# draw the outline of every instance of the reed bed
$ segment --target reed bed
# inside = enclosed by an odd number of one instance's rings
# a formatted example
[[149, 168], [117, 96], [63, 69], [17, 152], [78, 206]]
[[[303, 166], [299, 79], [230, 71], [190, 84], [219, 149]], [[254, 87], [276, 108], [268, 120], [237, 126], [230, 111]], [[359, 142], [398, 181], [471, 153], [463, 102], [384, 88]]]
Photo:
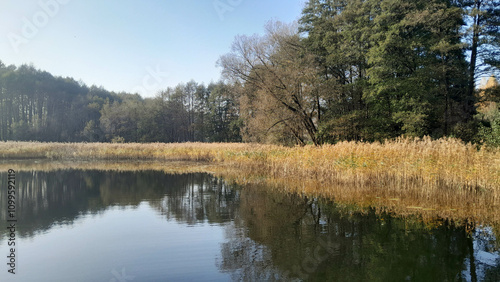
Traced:
[[289, 191], [322, 196], [340, 201], [355, 202], [365, 205], [388, 207], [401, 213], [435, 213], [439, 211], [439, 216], [499, 223], [500, 205], [500, 149], [480, 148], [451, 138], [435, 140], [428, 138], [419, 139], [399, 138], [383, 143], [343, 142], [334, 145], [291, 147], [269, 145], [232, 143], [190, 143], [174, 144], [152, 143], [148, 144], [70, 143], [10, 142], [0, 142], [0, 160], [31, 159], [41, 159], [63, 161], [123, 161], [150, 161], [167, 163], [186, 161], [208, 164], [220, 174], [233, 175], [242, 182], [259, 179], [279, 183]]

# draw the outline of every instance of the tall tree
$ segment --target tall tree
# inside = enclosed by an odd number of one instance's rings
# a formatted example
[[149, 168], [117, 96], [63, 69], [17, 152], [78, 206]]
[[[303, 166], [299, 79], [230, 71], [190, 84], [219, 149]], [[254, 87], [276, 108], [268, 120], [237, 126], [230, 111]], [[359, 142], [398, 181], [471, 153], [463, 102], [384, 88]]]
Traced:
[[363, 98], [363, 93], [367, 84], [366, 70], [368, 66], [366, 56], [371, 44], [370, 40], [372, 12], [370, 5], [364, 1], [314, 0], [307, 3], [300, 21], [300, 29], [305, 37], [303, 41], [308, 51], [315, 55], [320, 65], [320, 76], [323, 80], [325, 96], [320, 113], [324, 116], [320, 125], [319, 135], [326, 141], [370, 139], [364, 132], [363, 128], [368, 121], [366, 104]]
[[321, 141], [317, 139], [318, 122], [320, 118], [319, 112], [320, 100], [319, 82], [313, 58], [306, 53], [301, 41], [296, 27], [292, 25], [287, 25], [279, 23], [269, 23], [266, 28], [266, 36], [238, 36], [232, 46], [232, 52], [221, 57], [218, 63], [222, 66], [224, 75], [254, 88], [261, 101], [272, 103], [281, 110], [269, 114], [270, 122], [261, 130], [266, 131], [277, 125], [284, 125], [289, 132], [293, 134], [297, 143], [304, 144], [311, 142], [318, 145]]
[[464, 0], [457, 3], [464, 9], [467, 20], [468, 29], [465, 34], [465, 38], [469, 44], [470, 56], [469, 81], [469, 95], [473, 95], [476, 87], [476, 79], [486, 73], [500, 70], [500, 2], [495, 0]]
[[472, 98], [464, 92], [466, 65], [459, 31], [463, 24], [461, 10], [447, 0], [415, 1], [385, 0], [381, 1], [369, 0], [336, 1], [320, 0], [311, 0], [307, 4], [300, 22], [302, 31], [307, 36], [304, 41], [308, 49], [318, 57], [317, 61], [322, 65], [320, 76], [329, 82], [329, 95], [325, 96], [324, 111], [326, 118], [321, 126], [321, 133], [330, 141], [356, 139], [374, 140], [397, 136], [403, 134], [417, 136], [432, 134], [437, 137], [450, 133], [453, 126], [472, 117], [474, 111], [466, 109]]
[[[427, 134], [443, 135], [447, 133], [450, 124], [451, 98], [455, 98], [457, 103], [467, 105], [471, 97], [458, 93], [452, 94], [453, 88], [461, 84], [460, 78], [464, 77], [464, 64], [465, 60], [460, 45], [460, 35], [459, 31], [462, 24], [460, 10], [445, 1], [419, 1], [405, 2], [393, 0], [386, 0], [375, 6], [380, 11], [374, 18], [375, 27], [372, 37], [375, 43], [368, 53], [370, 66], [368, 70], [372, 87], [367, 97], [371, 102], [382, 106], [386, 123], [392, 125], [386, 130], [393, 132], [393, 136], [404, 134], [420, 136]], [[460, 111], [460, 117], [466, 120], [472, 117], [472, 111]], [[444, 124], [444, 128], [440, 128], [439, 124]], [[436, 132], [438, 128], [442, 133]], [[439, 106], [445, 104], [444, 108]]]
[[208, 85], [209, 96], [207, 101], [206, 126], [206, 133], [205, 140], [211, 142], [230, 142], [241, 141], [240, 132], [239, 105], [236, 90], [236, 86], [228, 85], [221, 82]]
[[118, 140], [118, 138], [122, 139], [127, 142], [140, 142], [139, 128], [138, 126], [143, 106], [143, 101], [141, 97], [137, 95], [127, 95], [123, 97], [123, 102], [116, 101], [112, 103], [109, 102], [104, 105], [101, 111], [100, 125], [108, 140]]

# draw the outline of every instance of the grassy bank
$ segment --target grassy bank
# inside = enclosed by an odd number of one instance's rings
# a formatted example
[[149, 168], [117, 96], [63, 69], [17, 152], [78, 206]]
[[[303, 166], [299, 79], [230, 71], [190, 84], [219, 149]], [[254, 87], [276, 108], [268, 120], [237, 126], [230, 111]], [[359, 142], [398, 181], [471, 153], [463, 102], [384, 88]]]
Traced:
[[399, 139], [383, 143], [366, 143], [344, 142], [334, 145], [295, 147], [249, 144], [210, 144], [200, 143], [166, 144], [157, 143], [147, 144], [68, 143], [0, 142], [0, 159], [7, 160], [24, 159], [70, 160], [101, 161], [105, 160], [114, 161], [145, 160], [150, 161], [193, 161], [206, 163], [217, 167], [220, 173], [230, 175], [239, 181], [262, 179], [295, 192], [319, 195], [342, 201], [363, 203], [367, 205], [388, 206], [400, 212], [436, 212], [445, 217], [458, 217], [462, 219], [481, 219], [488, 222], [500, 222], [500, 169], [500, 149], [478, 149], [472, 145], [465, 144], [455, 139], [422, 140]]

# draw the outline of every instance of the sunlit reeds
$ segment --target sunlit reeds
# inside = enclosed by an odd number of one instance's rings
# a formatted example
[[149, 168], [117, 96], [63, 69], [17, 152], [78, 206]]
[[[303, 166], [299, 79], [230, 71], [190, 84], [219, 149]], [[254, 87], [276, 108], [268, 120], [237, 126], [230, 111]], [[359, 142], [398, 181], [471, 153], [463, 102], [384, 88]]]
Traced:
[[[279, 183], [289, 191], [318, 195], [341, 201], [392, 208], [402, 213], [433, 213], [438, 211], [443, 216], [475, 219], [479, 218], [489, 222], [500, 222], [500, 168], [500, 149], [482, 148], [453, 139], [432, 140], [428, 138], [420, 139], [400, 138], [382, 143], [343, 142], [332, 145], [296, 147], [287, 147], [270, 145], [225, 143], [139, 144], [77, 143], [0, 142], [0, 160], [29, 159], [42, 159], [64, 161], [121, 161], [125, 163], [133, 161], [154, 161], [155, 169], [177, 161], [192, 161], [210, 164], [211, 172], [215, 166], [219, 174], [232, 175], [240, 181], [246, 181], [258, 179]], [[130, 170], [140, 165], [129, 165]]]

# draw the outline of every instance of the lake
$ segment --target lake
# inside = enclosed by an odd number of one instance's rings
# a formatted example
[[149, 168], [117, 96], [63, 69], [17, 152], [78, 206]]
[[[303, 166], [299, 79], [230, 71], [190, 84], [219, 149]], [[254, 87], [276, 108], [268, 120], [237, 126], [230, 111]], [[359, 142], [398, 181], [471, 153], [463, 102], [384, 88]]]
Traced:
[[0, 281], [303, 281], [500, 281], [500, 260], [499, 245], [492, 227], [484, 226], [469, 232], [442, 221], [424, 223], [416, 218], [400, 218], [370, 209], [361, 210], [333, 201], [280, 192], [260, 184], [237, 185], [205, 173], [169, 174], [159, 171], [114, 171], [65, 169], [67, 170], [18, 172], [15, 176], [17, 189], [15, 235], [15, 275], [8, 272], [10, 256], [7, 199], [7, 171], [0, 173], [0, 214], [3, 227], [0, 232]]

